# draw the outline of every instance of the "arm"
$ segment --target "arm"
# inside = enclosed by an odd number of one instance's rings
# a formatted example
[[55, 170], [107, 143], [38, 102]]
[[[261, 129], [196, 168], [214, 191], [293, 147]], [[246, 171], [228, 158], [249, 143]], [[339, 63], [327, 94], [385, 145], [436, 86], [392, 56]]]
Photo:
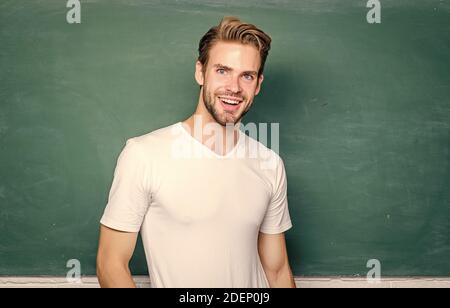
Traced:
[[271, 288], [296, 288], [295, 282], [289, 265], [285, 241], [284, 233], [278, 234], [267, 234], [260, 232], [258, 240], [258, 250], [262, 265], [265, 272]]
[[102, 225], [101, 224], [99, 245], [97, 257], [97, 275], [101, 288], [134, 288], [136, 287], [131, 275], [128, 264], [133, 254], [137, 239], [137, 233], [132, 233], [117, 231]]

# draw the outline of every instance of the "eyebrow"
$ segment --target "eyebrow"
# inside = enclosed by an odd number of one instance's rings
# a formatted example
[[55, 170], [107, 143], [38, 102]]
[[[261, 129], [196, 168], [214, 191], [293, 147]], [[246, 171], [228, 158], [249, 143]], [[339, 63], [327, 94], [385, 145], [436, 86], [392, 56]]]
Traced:
[[[218, 69], [223, 69], [227, 71], [233, 71], [233, 69], [232, 68], [225, 65], [219, 64], [215, 64], [214, 67]], [[243, 74], [257, 75], [258, 73], [259, 72], [253, 71], [244, 71]]]

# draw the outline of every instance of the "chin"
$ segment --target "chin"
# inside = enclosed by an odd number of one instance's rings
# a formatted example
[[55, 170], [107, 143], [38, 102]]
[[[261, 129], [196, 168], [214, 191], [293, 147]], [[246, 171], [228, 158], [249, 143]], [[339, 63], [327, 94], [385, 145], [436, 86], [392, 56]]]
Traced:
[[234, 117], [225, 116], [223, 121], [222, 121], [221, 125], [226, 126], [227, 123], [229, 123], [233, 125], [234, 125], [239, 121], [241, 117], [239, 115], [238, 117], [232, 116]]

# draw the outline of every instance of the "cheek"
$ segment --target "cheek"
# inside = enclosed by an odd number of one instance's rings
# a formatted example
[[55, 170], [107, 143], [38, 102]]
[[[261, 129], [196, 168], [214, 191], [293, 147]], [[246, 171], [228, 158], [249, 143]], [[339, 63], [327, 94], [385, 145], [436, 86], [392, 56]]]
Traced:
[[254, 85], [248, 85], [243, 87], [243, 92], [247, 99], [252, 99], [256, 94], [257, 87], [255, 83]]
[[212, 94], [216, 93], [225, 87], [222, 84], [216, 80], [211, 79], [207, 81], [207, 85], [209, 90]]

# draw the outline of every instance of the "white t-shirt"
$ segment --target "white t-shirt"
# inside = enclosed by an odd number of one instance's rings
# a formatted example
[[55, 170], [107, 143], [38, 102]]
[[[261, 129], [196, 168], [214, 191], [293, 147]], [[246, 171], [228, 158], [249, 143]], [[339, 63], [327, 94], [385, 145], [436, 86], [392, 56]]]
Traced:
[[[282, 233], [292, 227], [287, 200], [287, 181], [283, 162], [277, 154], [241, 131], [236, 146], [226, 155], [220, 156], [201, 143], [187, 132], [180, 121], [179, 122], [144, 135], [128, 139], [118, 158], [106, 208], [101, 220], [102, 224], [113, 229], [129, 232], [141, 232], [152, 287], [243, 287], [269, 287], [258, 253], [257, 241], [259, 232], [271, 234]], [[250, 154], [249, 148], [257, 146], [261, 155]]]

